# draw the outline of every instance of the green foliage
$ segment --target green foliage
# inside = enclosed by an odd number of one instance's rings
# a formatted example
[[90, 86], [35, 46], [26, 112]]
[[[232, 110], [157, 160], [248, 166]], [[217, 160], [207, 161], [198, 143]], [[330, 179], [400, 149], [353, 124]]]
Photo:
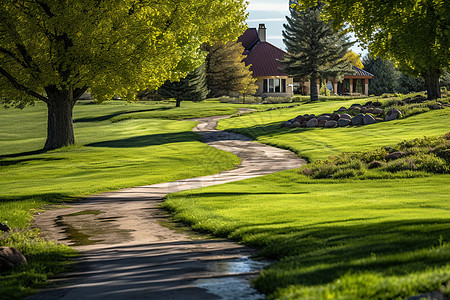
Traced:
[[[336, 157], [331, 157], [326, 160], [318, 160], [307, 166], [302, 169], [301, 173], [315, 179], [334, 178], [332, 179], [348, 178], [352, 177], [360, 179], [365, 179], [382, 178], [386, 176], [386, 172], [399, 173], [395, 175], [388, 176], [389, 178], [400, 177], [424, 176], [425, 172], [432, 173], [450, 173], [450, 160], [446, 160], [445, 156], [441, 153], [447, 153], [450, 149], [450, 140], [445, 138], [449, 136], [448, 134], [442, 137], [434, 138], [426, 137], [402, 142], [393, 147], [383, 147], [377, 150], [351, 153], [344, 153]], [[392, 152], [398, 149], [405, 153], [403, 157], [386, 162], [385, 157], [388, 153], [386, 149], [390, 149]], [[400, 171], [418, 171], [413, 173]]]
[[164, 97], [176, 99], [176, 107], [180, 106], [181, 101], [200, 101], [204, 100], [209, 92], [206, 85], [206, 79], [205, 75], [204, 64], [203, 64], [191, 72], [189, 72], [185, 78], [183, 78], [176, 82], [167, 82], [158, 89], [158, 94]]
[[290, 10], [290, 17], [286, 17], [288, 24], [284, 24], [283, 39], [288, 53], [282, 62], [283, 66], [283, 72], [299, 79], [310, 81], [310, 91], [311, 101], [318, 101], [318, 93], [316, 85], [316, 80], [322, 78], [333, 78], [340, 77], [347, 73], [353, 73], [352, 66], [345, 56], [351, 44], [347, 40], [345, 34], [339, 34], [333, 30], [331, 23], [327, 23], [322, 20], [320, 16], [322, 5], [318, 5], [300, 12], [293, 9]]
[[242, 60], [246, 57], [242, 54], [245, 50], [242, 44], [234, 41], [230, 41], [226, 43], [217, 43], [211, 46], [205, 46], [205, 48], [208, 52], [206, 59], [206, 71], [207, 85], [210, 90], [209, 97], [230, 96], [239, 96], [239, 94], [252, 95], [257, 91], [257, 86], [250, 70], [250, 66], [246, 66]]
[[73, 1], [33, 0], [17, 2], [5, 0], [0, 9], [0, 97], [9, 102], [23, 105], [39, 99], [48, 105], [48, 135], [44, 149], [55, 149], [75, 143], [71, 116], [74, 104], [88, 88], [98, 101], [111, 99], [116, 94], [124, 99], [133, 100], [137, 91], [147, 88], [156, 89], [167, 80], [173, 81], [183, 77], [201, 63], [205, 56], [199, 49], [202, 44], [237, 38], [244, 31], [245, 1], [188, 0], [153, 2], [122, 0], [113, 2], [87, 0]]
[[[356, 1], [326, 1], [325, 9], [328, 19], [333, 20], [336, 26], [348, 24], [359, 40], [367, 45], [373, 55], [394, 60], [399, 69], [417, 77], [421, 77], [425, 79], [429, 99], [435, 99], [440, 97], [439, 84], [439, 78], [449, 68], [450, 56], [450, 47], [449, 30], [450, 2], [445, 0], [411, 0], [399, 2], [393, 2], [366, 0]], [[298, 9], [303, 10], [305, 5], [310, 7], [315, 5], [317, 1], [305, 0], [300, 2]]]
[[369, 72], [373, 74], [374, 76], [370, 81], [369, 89], [371, 94], [377, 95], [381, 95], [385, 93], [392, 93], [397, 92], [399, 83], [398, 83], [400, 75], [399, 71], [395, 67], [395, 66], [392, 62], [388, 60], [384, 60], [380, 58], [374, 58], [368, 55], [363, 58], [364, 69]]

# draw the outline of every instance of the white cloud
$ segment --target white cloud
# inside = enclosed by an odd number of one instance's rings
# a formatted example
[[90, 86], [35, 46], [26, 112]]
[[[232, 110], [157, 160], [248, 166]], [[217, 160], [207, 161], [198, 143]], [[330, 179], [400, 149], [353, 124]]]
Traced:
[[284, 22], [287, 20], [284, 18], [263, 18], [259, 19], [249, 19], [246, 21], [247, 23], [252, 22]]

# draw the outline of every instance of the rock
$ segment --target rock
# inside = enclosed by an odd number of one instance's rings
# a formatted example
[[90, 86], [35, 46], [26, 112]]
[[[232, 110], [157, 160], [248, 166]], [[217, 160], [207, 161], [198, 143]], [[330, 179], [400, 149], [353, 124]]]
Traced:
[[294, 128], [296, 128], [301, 127], [301, 123], [299, 122], [294, 122], [291, 127]]
[[294, 122], [297, 122], [302, 123], [303, 121], [304, 119], [305, 121], [305, 117], [301, 115], [297, 116], [294, 120]]
[[346, 111], [347, 109], [345, 107], [341, 107], [336, 111]]
[[392, 108], [391, 109], [390, 108], [386, 114], [385, 121], [389, 121], [397, 119], [401, 116], [401, 112], [398, 109]]
[[367, 107], [373, 107], [373, 102], [371, 101], [369, 101], [365, 103], [364, 106]]
[[404, 156], [405, 154], [406, 153], [399, 151], [397, 151], [386, 155], [385, 158], [386, 161], [395, 160]]
[[431, 109], [433, 110], [442, 109], [443, 108], [441, 103], [435, 103], [437, 104], [432, 105]]
[[288, 121], [284, 122], [281, 124], [281, 127], [288, 127], [288, 128], [292, 126], [292, 123]]
[[386, 165], [384, 162], [378, 161], [373, 161], [369, 163], [368, 168], [370, 169], [382, 167]]
[[366, 112], [367, 114], [368, 108], [364, 107], [363, 107], [361, 110], [361, 112], [365, 114]]
[[318, 126], [318, 120], [315, 118], [313, 118], [309, 120], [306, 124], [306, 126], [307, 128], [316, 127]]
[[360, 107], [353, 107], [352, 110], [353, 112], [357, 113], [361, 112], [362, 108]]
[[376, 107], [381, 107], [382, 105], [382, 103], [377, 100], [376, 102], [373, 102], [373, 106]]
[[375, 120], [377, 123], [385, 121], [382, 119], [384, 118], [375, 117]]
[[342, 114], [341, 114], [340, 118], [342, 118], [350, 120], [352, 119], [351, 115], [347, 114], [349, 113], [344, 113]]
[[383, 109], [379, 108], [374, 108], [373, 110], [373, 114], [378, 115], [382, 114], [384, 112]]
[[1, 223], [0, 224], [0, 231], [9, 232], [11, 230], [9, 226], [5, 224]]
[[376, 122], [374, 117], [372, 115], [368, 114], [367, 114], [363, 116], [363, 124], [366, 125], [374, 124]]
[[352, 125], [359, 125], [363, 124], [363, 119], [364, 115], [362, 114], [358, 114], [357, 116], [353, 117], [351, 121], [352, 123]]
[[360, 104], [352, 104], [350, 107], [350, 109], [356, 108], [356, 107], [360, 108], [363, 106]]
[[330, 115], [330, 120], [338, 121], [340, 117], [340, 114], [336, 113], [334, 113]]
[[342, 118], [342, 116], [338, 121], [337, 123], [339, 127], [343, 127], [347, 126], [351, 124], [351, 120], [346, 118]]
[[328, 120], [327, 122], [326, 120], [325, 127], [328, 128], [332, 128], [337, 126], [337, 121], [333, 120]]
[[325, 121], [329, 120], [330, 118], [330, 116], [328, 115], [322, 115], [318, 117], [318, 120], [319, 122], [324, 120]]
[[424, 299], [441, 300], [446, 300], [450, 299], [446, 296], [440, 291], [433, 291], [433, 292], [417, 295], [408, 297], [407, 300], [420, 300]]
[[325, 127], [325, 125], [328, 120], [323, 120], [325, 119], [319, 120], [318, 118], [318, 126], [321, 127]]
[[19, 265], [27, 262], [25, 257], [20, 251], [13, 247], [0, 247], [0, 272], [6, 271], [11, 269]]
[[364, 111], [367, 113], [374, 113], [374, 108], [368, 108]]

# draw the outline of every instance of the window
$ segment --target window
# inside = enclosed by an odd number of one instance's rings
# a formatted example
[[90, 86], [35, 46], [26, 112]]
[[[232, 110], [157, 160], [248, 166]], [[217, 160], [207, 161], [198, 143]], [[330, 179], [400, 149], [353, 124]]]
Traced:
[[269, 79], [269, 88], [268, 92], [270, 93], [273, 93], [274, 91], [274, 79]]
[[286, 93], [286, 79], [264, 79], [263, 82], [263, 92], [266, 93]]
[[280, 92], [280, 79], [275, 79], [275, 92], [278, 93]]

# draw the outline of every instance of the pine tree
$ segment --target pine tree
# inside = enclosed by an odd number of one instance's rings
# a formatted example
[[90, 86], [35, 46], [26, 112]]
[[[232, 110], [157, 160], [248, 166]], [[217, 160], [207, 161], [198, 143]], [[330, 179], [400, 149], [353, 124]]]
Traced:
[[345, 55], [352, 44], [343, 33], [338, 33], [333, 30], [331, 22], [327, 23], [322, 20], [320, 15], [322, 4], [319, 3], [317, 6], [300, 11], [293, 9], [290, 10], [290, 17], [286, 17], [288, 24], [284, 24], [283, 39], [289, 54], [285, 56], [282, 62], [283, 66], [283, 72], [296, 78], [310, 81], [310, 93], [311, 101], [318, 101], [317, 79], [338, 78], [346, 74], [353, 73], [352, 67], [350, 62], [346, 60]]
[[208, 52], [206, 59], [206, 75], [207, 85], [210, 90], [209, 97], [228, 96], [234, 96], [237, 94], [251, 95], [255, 93], [257, 89], [255, 82], [256, 80], [252, 75], [249, 66], [245, 66], [243, 60], [245, 57], [242, 53], [244, 52], [244, 48], [241, 43], [232, 41], [225, 43], [217, 43], [212, 46], [207, 46], [205, 47]]
[[370, 82], [370, 93], [376, 95], [381, 95], [384, 93], [391, 93], [398, 92], [399, 84], [400, 73], [392, 62], [388, 60], [384, 60], [380, 58], [374, 58], [368, 55], [363, 58], [364, 69], [374, 75]]
[[171, 98], [175, 98], [176, 102], [176, 107], [180, 107], [181, 101], [200, 101], [204, 100], [209, 92], [206, 85], [205, 68], [204, 64], [203, 64], [197, 68], [193, 71], [189, 72], [187, 76], [179, 81], [175, 82], [166, 81], [158, 90], [158, 94], [164, 97]]

